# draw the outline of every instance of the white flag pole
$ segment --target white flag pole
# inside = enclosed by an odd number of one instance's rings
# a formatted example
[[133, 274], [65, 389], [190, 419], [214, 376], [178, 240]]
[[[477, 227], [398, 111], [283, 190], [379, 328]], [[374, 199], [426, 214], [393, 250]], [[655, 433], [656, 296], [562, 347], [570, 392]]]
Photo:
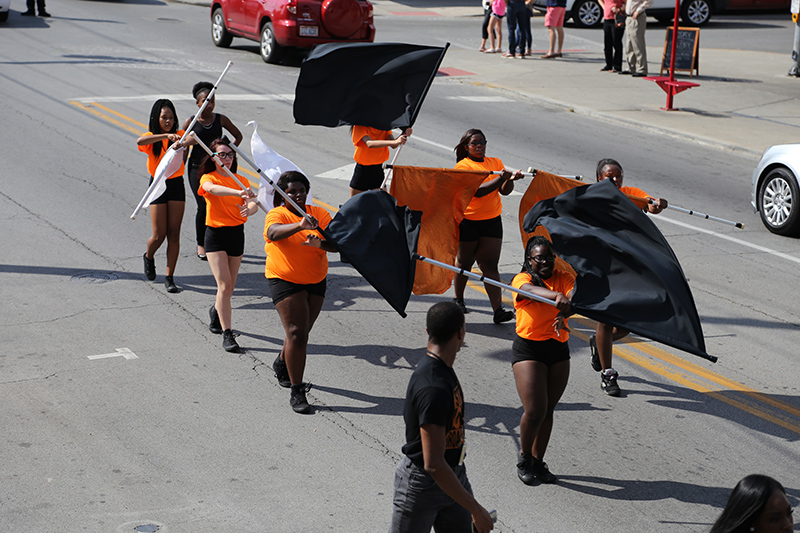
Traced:
[[[222, 73], [208, 94], [204, 102], [184, 132], [184, 133], [179, 142], [182, 142], [192, 130], [198, 119], [204, 110], [214, 94], [219, 84], [230, 68], [233, 63], [229, 61]], [[135, 219], [140, 210], [144, 207], [146, 200], [151, 193], [165, 178], [159, 175], [158, 179], [154, 179], [152, 183], [130, 217], [131, 219]], [[167, 149], [174, 149], [174, 144]]]
[[[203, 141], [199, 139], [196, 135], [192, 134], [192, 138], [196, 141], [199, 146], [203, 148], [219, 167], [230, 177], [244, 190], [249, 190], [252, 194], [252, 190], [250, 187], [243, 184], [230, 169], [223, 165], [221, 161], [210, 149]], [[259, 207], [266, 213], [270, 212], [257, 198], [253, 198]], [[232, 142], [230, 147], [235, 149], [238, 153], [239, 151]]]
[[243, 151], [234, 145], [230, 147], [245, 161], [265, 180], [273, 187], [274, 191], [282, 196], [286, 202], [292, 206], [297, 213], [303, 213], [303, 216], [311, 222], [311, 217], [293, 200], [270, 179]]

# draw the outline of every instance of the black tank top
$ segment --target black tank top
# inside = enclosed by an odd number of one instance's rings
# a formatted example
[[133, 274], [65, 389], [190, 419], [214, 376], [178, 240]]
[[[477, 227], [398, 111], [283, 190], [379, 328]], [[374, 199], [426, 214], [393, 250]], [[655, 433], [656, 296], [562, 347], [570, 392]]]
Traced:
[[[215, 113], [213, 122], [209, 125], [204, 125], [197, 121], [192, 129], [197, 137], [208, 146], [213, 141], [222, 137], [223, 131], [221, 124], [221, 119], [219, 114]], [[198, 167], [207, 154], [203, 148], [199, 146], [193, 146], [191, 154], [189, 158], [189, 167]], [[193, 115], [190, 120], [194, 118]]]

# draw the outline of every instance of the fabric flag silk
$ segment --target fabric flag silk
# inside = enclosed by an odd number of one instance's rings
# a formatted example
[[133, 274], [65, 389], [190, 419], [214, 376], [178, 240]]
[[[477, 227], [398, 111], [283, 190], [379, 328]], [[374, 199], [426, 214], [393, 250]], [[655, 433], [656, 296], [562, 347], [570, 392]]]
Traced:
[[154, 176], [153, 177], [156, 184], [146, 196], [141, 207], [148, 207], [152, 202], [160, 197], [166, 190], [166, 179], [176, 173], [180, 168], [183, 162], [185, 148], [174, 149], [171, 147], [167, 149], [158, 165]]
[[331, 43], [316, 46], [302, 63], [295, 92], [294, 117], [297, 124], [333, 127], [344, 125], [358, 125], [387, 130], [412, 126], [449, 44], [444, 47], [435, 47], [396, 43]]
[[572, 298], [573, 305], [578, 312], [592, 319], [622, 327], [639, 335], [705, 358], [713, 362], [717, 358], [707, 354], [700, 322], [692, 295], [678, 260], [664, 237], [650, 219], [608, 179], [585, 187], [578, 187], [551, 199], [540, 201], [524, 218], [523, 229], [531, 233], [537, 224], [544, 225], [550, 234], [556, 253], [573, 267], [577, 274], [575, 293]]
[[404, 206], [398, 206], [394, 198], [384, 191], [374, 190], [359, 194], [347, 201], [325, 229], [321, 231], [326, 240], [334, 244], [344, 257], [384, 298], [402, 317], [406, 317], [405, 309], [409, 299], [414, 281], [415, 267], [415, 256], [419, 234], [421, 213], [411, 210]]
[[[305, 174], [292, 162], [279, 154], [269, 147], [261, 138], [258, 133], [258, 123], [252, 120], [248, 125], [253, 125], [254, 129], [251, 138], [251, 150], [254, 161], [260, 170], [262, 170], [275, 184], [283, 172], [294, 170]], [[257, 200], [268, 209], [272, 209], [274, 205], [274, 190], [267, 180], [260, 176], [259, 189], [257, 195]], [[313, 206], [313, 201], [311, 191], [308, 191], [308, 195], [305, 203]]]
[[[422, 218], [418, 249], [420, 255], [453, 265], [458, 248], [459, 232], [458, 226], [464, 217], [464, 211], [482, 182], [489, 176], [489, 172], [480, 172], [465, 170], [403, 166], [394, 165], [393, 170], [393, 178], [390, 191], [400, 205], [405, 205], [413, 210], [422, 212]], [[453, 272], [422, 262], [418, 262], [413, 290], [415, 295], [432, 294], [441, 294], [447, 291], [452, 284]]]

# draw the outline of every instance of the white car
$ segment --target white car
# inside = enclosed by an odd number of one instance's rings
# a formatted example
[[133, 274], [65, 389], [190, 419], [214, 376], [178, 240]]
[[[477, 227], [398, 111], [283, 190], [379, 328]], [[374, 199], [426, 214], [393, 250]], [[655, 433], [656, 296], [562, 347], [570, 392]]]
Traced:
[[8, 19], [10, 6], [10, 0], [0, 0], [0, 22], [4, 22]]
[[753, 173], [751, 197], [751, 203], [755, 211], [759, 212], [763, 223], [770, 232], [782, 235], [800, 235], [800, 190], [798, 186], [798, 176], [800, 176], [800, 144], [773, 145], [766, 149]]
[[[683, 24], [690, 26], [698, 26], [706, 24], [710, 19], [712, 15], [728, 8], [729, 0], [682, 0], [680, 14]], [[566, 0], [566, 14], [565, 19], [572, 19], [577, 27], [597, 27], [603, 24], [603, 9], [598, 0]], [[654, 0], [652, 7], [647, 9], [647, 15], [655, 18], [661, 22], [668, 22], [674, 18], [675, 4], [674, 0]], [[539, 11], [546, 12], [546, 0], [534, 0], [533, 7]]]

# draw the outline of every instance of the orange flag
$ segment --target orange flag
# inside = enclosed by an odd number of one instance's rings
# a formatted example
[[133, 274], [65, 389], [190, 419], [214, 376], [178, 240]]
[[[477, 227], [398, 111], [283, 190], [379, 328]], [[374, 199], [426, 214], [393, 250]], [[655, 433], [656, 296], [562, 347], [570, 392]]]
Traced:
[[[465, 170], [403, 166], [394, 165], [390, 192], [396, 199], [398, 205], [406, 205], [410, 209], [422, 212], [419, 241], [417, 250], [420, 255], [452, 265], [457, 254], [459, 233], [458, 226], [464, 217], [464, 211], [479, 187], [490, 173]], [[441, 294], [447, 291], [452, 284], [453, 272], [418, 260], [412, 293], [417, 295], [430, 294]]]

